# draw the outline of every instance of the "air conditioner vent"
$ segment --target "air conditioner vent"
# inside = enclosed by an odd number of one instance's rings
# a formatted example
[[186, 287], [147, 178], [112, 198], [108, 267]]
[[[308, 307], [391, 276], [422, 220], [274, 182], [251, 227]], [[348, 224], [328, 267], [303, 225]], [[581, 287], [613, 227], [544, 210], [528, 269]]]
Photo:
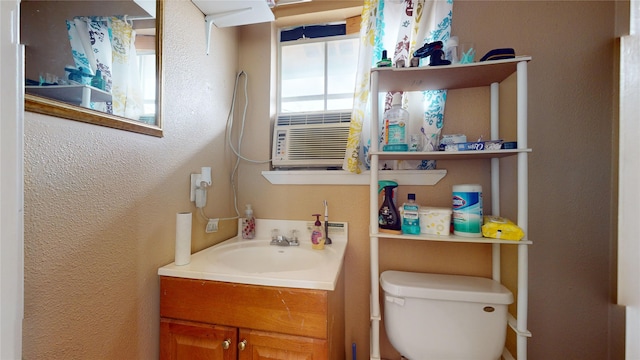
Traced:
[[290, 129], [289, 134], [289, 160], [322, 159], [338, 159], [342, 160], [344, 157], [349, 129], [348, 127], [337, 128], [335, 127], [327, 127], [325, 128], [308, 128]]
[[272, 162], [274, 167], [280, 168], [301, 167], [318, 167], [322, 168], [337, 167], [342, 165], [349, 134], [351, 112], [335, 112], [333, 113], [310, 113], [286, 115], [279, 115], [274, 128]]
[[351, 118], [351, 112], [333, 112], [327, 113], [321, 112], [323, 113], [306, 113], [284, 114], [280, 114], [277, 118], [277, 126], [303, 125], [332, 124], [349, 123]]

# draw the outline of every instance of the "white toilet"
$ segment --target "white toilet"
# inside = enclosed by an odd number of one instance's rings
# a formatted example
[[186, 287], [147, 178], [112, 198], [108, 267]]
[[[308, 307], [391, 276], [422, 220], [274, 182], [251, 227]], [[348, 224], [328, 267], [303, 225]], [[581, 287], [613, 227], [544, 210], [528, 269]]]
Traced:
[[380, 282], [385, 294], [384, 299], [384, 323], [388, 338], [396, 350], [410, 360], [499, 360], [505, 344], [507, 325], [507, 306], [513, 302], [513, 294], [501, 284], [491, 279], [467, 276], [419, 273], [395, 271], [390, 270], [381, 273]]

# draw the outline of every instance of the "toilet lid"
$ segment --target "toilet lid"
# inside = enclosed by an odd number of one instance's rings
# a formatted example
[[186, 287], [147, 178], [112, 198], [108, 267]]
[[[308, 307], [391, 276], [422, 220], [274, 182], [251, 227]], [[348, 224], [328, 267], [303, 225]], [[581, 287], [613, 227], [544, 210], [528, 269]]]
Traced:
[[497, 281], [482, 277], [425, 273], [407, 272], [389, 270], [381, 273], [380, 282], [383, 289], [387, 294], [400, 297], [407, 297], [428, 299], [471, 302], [495, 304], [512, 304], [513, 296], [509, 290]]

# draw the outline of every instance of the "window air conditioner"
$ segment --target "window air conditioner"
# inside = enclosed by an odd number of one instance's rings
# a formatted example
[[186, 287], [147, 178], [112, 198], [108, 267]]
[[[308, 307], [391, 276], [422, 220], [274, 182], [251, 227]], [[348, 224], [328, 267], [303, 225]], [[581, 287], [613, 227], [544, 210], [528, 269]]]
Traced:
[[278, 115], [274, 126], [272, 160], [273, 167], [278, 168], [329, 168], [342, 166], [349, 132], [351, 112], [334, 112], [324, 113], [306, 113], [284, 114]]

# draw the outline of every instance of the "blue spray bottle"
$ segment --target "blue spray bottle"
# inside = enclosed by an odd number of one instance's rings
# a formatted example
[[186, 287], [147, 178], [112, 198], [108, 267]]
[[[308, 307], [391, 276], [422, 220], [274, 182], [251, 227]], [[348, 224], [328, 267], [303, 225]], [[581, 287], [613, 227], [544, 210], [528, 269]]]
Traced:
[[388, 180], [379, 181], [379, 193], [383, 190], [385, 191], [383, 203], [379, 210], [379, 218], [378, 220], [380, 232], [383, 232], [395, 234], [401, 234], [401, 218], [393, 200], [393, 191], [398, 185], [396, 182]]

